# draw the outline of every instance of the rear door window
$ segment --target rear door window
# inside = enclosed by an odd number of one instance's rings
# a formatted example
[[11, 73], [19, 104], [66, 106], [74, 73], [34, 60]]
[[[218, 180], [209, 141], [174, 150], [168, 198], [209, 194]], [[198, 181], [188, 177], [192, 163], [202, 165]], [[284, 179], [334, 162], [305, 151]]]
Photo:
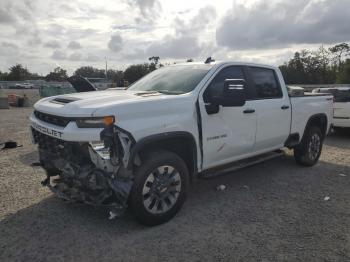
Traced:
[[257, 97], [259, 99], [265, 99], [280, 98], [283, 96], [281, 88], [275, 74], [274, 70], [266, 68], [254, 67], [250, 67], [250, 72], [252, 79], [253, 82], [255, 86]]

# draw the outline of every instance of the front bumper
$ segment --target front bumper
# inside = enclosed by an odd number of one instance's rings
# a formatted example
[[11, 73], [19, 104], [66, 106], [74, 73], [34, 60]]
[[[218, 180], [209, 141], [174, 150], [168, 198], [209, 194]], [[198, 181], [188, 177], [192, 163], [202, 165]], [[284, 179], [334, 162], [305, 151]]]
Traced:
[[[126, 169], [129, 153], [133, 144], [133, 139], [129, 134], [123, 133], [115, 126], [110, 126], [102, 130], [98, 136], [89, 136], [90, 141], [97, 141], [101, 140], [108, 145], [110, 154], [109, 158], [103, 158], [93, 147], [89, 142], [75, 141], [68, 141], [62, 138], [69, 136], [65, 131], [56, 126], [52, 127], [48, 124], [32, 117], [31, 121], [31, 129], [33, 140], [38, 146], [41, 166], [46, 170], [47, 177], [42, 183], [46, 186], [59, 197], [69, 201], [86, 203], [92, 205], [102, 205], [124, 210], [126, 208], [128, 196], [133, 183], [132, 171]], [[58, 135], [50, 130], [52, 130], [63, 133]], [[39, 122], [40, 127], [33, 123]]]

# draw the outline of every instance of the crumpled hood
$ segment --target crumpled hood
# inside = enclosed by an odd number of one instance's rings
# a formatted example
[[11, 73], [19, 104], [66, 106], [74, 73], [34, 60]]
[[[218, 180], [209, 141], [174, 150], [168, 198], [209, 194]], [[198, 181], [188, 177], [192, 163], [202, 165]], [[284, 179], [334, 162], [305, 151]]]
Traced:
[[125, 104], [172, 99], [177, 96], [171, 95], [166, 95], [159, 93], [154, 93], [139, 91], [133, 91], [113, 89], [108, 89], [110, 90], [100, 91], [86, 92], [62, 95], [45, 98], [38, 101], [33, 107], [37, 110], [49, 114], [62, 116], [79, 117], [93, 116], [95, 111], [99, 109], [109, 108], [115, 106]]

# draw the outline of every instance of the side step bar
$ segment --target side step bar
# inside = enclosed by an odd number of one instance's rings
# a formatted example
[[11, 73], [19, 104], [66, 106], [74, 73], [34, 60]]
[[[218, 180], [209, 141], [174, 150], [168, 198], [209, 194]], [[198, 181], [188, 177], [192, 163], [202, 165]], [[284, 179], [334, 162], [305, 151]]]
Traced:
[[217, 168], [210, 169], [203, 172], [199, 174], [199, 178], [210, 178], [218, 176], [227, 174], [227, 173], [239, 170], [259, 163], [279, 157], [283, 155], [284, 155], [284, 151], [280, 150], [276, 150], [278, 151], [275, 151], [256, 156], [249, 158], [233, 162], [228, 165], [227, 165]]

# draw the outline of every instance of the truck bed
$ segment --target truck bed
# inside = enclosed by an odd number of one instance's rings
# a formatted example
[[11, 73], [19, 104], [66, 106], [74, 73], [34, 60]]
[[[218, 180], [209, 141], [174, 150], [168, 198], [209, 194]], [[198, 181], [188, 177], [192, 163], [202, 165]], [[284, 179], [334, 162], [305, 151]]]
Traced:
[[319, 114], [325, 114], [328, 120], [327, 127], [327, 133], [333, 120], [333, 96], [326, 94], [320, 94], [306, 93], [302, 96], [290, 97], [291, 104], [292, 110], [291, 133], [292, 134], [298, 133], [300, 136], [304, 133], [305, 125], [311, 116]]

